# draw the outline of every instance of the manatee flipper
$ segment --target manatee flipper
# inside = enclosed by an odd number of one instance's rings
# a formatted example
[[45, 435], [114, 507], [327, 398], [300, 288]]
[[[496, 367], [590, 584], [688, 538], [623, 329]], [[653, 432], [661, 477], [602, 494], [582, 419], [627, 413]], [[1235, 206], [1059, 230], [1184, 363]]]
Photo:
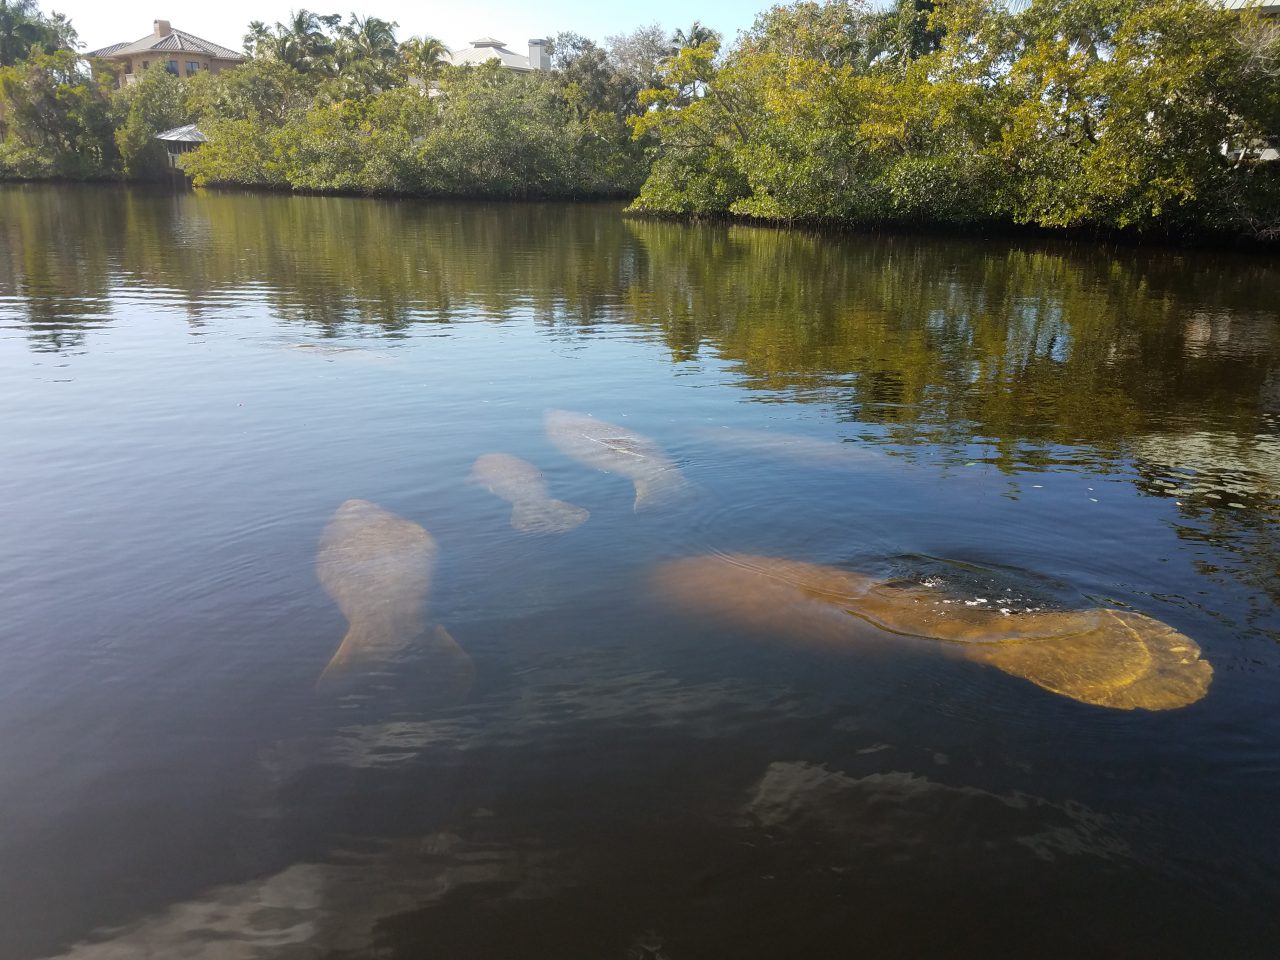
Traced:
[[353, 627], [347, 633], [331, 658], [316, 680], [317, 688], [326, 685], [346, 670], [350, 662], [366, 644], [365, 638]]
[[454, 705], [465, 700], [474, 683], [476, 672], [474, 661], [443, 625], [437, 625], [432, 628], [427, 645], [427, 656], [434, 685], [439, 684], [433, 691], [441, 702]]

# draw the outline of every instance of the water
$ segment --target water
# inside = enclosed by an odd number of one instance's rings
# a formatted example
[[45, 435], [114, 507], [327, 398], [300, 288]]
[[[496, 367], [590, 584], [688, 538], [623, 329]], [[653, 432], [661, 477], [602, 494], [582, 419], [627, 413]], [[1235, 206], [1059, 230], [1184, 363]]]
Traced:
[[[1271, 259], [1170, 251], [892, 237], [821, 238], [746, 228], [632, 223], [611, 206], [444, 204], [50, 187], [0, 193], [0, 956], [694, 958], [859, 955], [1273, 957], [1280, 948], [1280, 713], [1280, 298], [1280, 271]], [[1158, 713], [1094, 707], [919, 641], [826, 647], [671, 605], [652, 585], [663, 562], [728, 552], [787, 558], [939, 589], [960, 601], [1063, 609], [1134, 609], [1195, 639], [1215, 672], [1206, 698]], [[442, 657], [412, 645], [333, 688], [315, 683], [348, 627], [315, 573], [320, 535], [340, 504], [366, 499], [429, 530], [439, 551], [426, 620], [446, 627], [475, 668], [470, 690], [445, 682]], [[637, 511], [631, 481], [575, 461], [545, 435], [546, 409], [584, 412], [653, 440], [688, 482], [674, 503]], [[497, 451], [527, 459], [544, 472], [550, 495], [591, 512], [585, 524], [560, 535], [513, 530], [510, 505], [468, 479], [476, 457]]]

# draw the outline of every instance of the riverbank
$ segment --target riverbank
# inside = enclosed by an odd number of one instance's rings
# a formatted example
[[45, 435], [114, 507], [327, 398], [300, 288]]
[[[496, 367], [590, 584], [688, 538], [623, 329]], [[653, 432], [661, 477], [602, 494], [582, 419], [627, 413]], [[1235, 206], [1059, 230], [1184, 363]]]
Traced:
[[423, 66], [390, 47], [375, 60], [288, 61], [268, 46], [232, 72], [181, 79], [157, 68], [118, 92], [99, 76], [89, 84], [73, 51], [40, 54], [1, 73], [9, 127], [0, 148], [0, 177], [144, 181], [172, 176], [157, 131], [196, 122], [207, 141], [176, 160], [196, 186], [328, 195], [516, 200], [632, 199], [631, 213], [691, 220], [721, 219], [823, 231], [881, 231], [1018, 236], [1041, 233], [1122, 242], [1272, 247], [1280, 236], [1280, 166], [1273, 143], [1280, 135], [1280, 30], [1259, 16], [1207, 7], [1199, 0], [1115, 0], [1103, 10], [1083, 0], [1011, 12], [1003, 6], [946, 2], [927, 12], [902, 3], [892, 17], [833, 2], [773, 8], [727, 49], [713, 33], [682, 38], [678, 47], [651, 42], [640, 57], [617, 37], [609, 52], [572, 33], [556, 36], [551, 70], [516, 73], [492, 61], [475, 67]]
[[900, 237], [940, 237], [989, 241], [1082, 243], [1095, 246], [1177, 248], [1271, 255], [1280, 247], [1280, 231], [1267, 236], [1253, 236], [1208, 229], [1172, 231], [1086, 227], [1049, 227], [996, 220], [963, 224], [924, 220], [865, 222], [810, 218], [772, 219], [732, 213], [675, 213], [633, 208], [634, 195], [616, 193], [587, 195], [525, 195], [370, 192], [355, 190], [299, 189], [280, 184], [213, 184], [196, 188], [186, 179], [132, 180], [118, 176], [78, 179], [68, 177], [0, 178], [0, 186], [14, 188], [26, 186], [86, 186], [172, 193], [191, 191], [364, 199], [376, 201], [428, 201], [453, 204], [517, 203], [522, 204], [570, 203], [592, 205], [617, 205], [621, 216], [634, 221], [672, 224], [740, 226], [800, 233], [818, 237], [865, 236], [875, 238]]
[[1039, 241], [1121, 247], [1164, 247], [1272, 254], [1280, 247], [1280, 230], [1265, 236], [1252, 236], [1220, 230], [1201, 229], [1180, 232], [1092, 227], [1047, 227], [1004, 220], [958, 224], [953, 222], [924, 220], [864, 222], [833, 219], [771, 219], [731, 213], [673, 213], [636, 209], [629, 205], [622, 216], [638, 221], [695, 225], [718, 224], [797, 232], [821, 237], [864, 236], [875, 238], [898, 237], [925, 237], [1016, 242]]

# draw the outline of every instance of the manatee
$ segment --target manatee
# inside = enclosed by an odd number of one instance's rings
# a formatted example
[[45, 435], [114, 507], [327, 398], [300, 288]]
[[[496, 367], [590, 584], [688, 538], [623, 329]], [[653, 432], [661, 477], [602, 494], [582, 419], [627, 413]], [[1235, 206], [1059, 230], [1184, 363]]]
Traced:
[[377, 665], [412, 645], [428, 648], [468, 687], [473, 669], [470, 658], [442, 626], [429, 628], [425, 619], [425, 607], [437, 553], [436, 542], [425, 529], [368, 501], [353, 499], [342, 504], [324, 529], [316, 561], [316, 573], [324, 589], [333, 598], [350, 625], [347, 633], [320, 678], [323, 683], [356, 664]]
[[857, 444], [833, 441], [781, 432], [720, 427], [716, 428], [701, 428], [696, 431], [699, 436], [718, 446], [750, 452], [761, 456], [823, 466], [860, 468], [884, 462], [884, 454]]
[[1194, 641], [1161, 622], [1137, 613], [1106, 609], [1012, 613], [966, 605], [922, 584], [900, 584], [837, 568], [771, 557], [735, 554], [692, 557], [662, 564], [653, 585], [671, 603], [805, 643], [839, 648], [887, 635], [947, 642], [965, 658], [989, 665], [1073, 700], [1118, 709], [1167, 710], [1191, 704], [1205, 697], [1214, 672]]
[[329, 362], [341, 361], [346, 362], [350, 361], [370, 365], [385, 367], [393, 367], [401, 365], [399, 359], [386, 353], [358, 346], [328, 343], [301, 342], [281, 344], [282, 349], [302, 355], [314, 357]]
[[674, 499], [687, 490], [687, 484], [679, 470], [654, 441], [629, 429], [598, 420], [588, 415], [559, 410], [551, 410], [546, 413], [545, 424], [548, 437], [561, 452], [588, 466], [632, 480], [636, 491], [635, 510]]
[[586, 509], [550, 497], [544, 477], [537, 467], [527, 461], [507, 454], [491, 453], [479, 457], [472, 467], [471, 478], [497, 496], [512, 503], [511, 526], [518, 531], [529, 533], [560, 533], [575, 529], [591, 516]]

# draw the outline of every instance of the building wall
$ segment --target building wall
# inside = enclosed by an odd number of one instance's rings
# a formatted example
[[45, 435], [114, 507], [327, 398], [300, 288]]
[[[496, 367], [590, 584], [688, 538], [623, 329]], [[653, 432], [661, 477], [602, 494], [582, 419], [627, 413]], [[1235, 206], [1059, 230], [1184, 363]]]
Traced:
[[[218, 74], [239, 65], [239, 61], [220, 60], [190, 51], [153, 51], [146, 54], [137, 54], [124, 57], [103, 58], [124, 66], [119, 79], [119, 86], [123, 87], [139, 78], [147, 65], [156, 66], [164, 66], [172, 61], [177, 64], [177, 72], [180, 77], [190, 76], [197, 72], [207, 72]], [[194, 70], [190, 68], [190, 64], [197, 64]]]

